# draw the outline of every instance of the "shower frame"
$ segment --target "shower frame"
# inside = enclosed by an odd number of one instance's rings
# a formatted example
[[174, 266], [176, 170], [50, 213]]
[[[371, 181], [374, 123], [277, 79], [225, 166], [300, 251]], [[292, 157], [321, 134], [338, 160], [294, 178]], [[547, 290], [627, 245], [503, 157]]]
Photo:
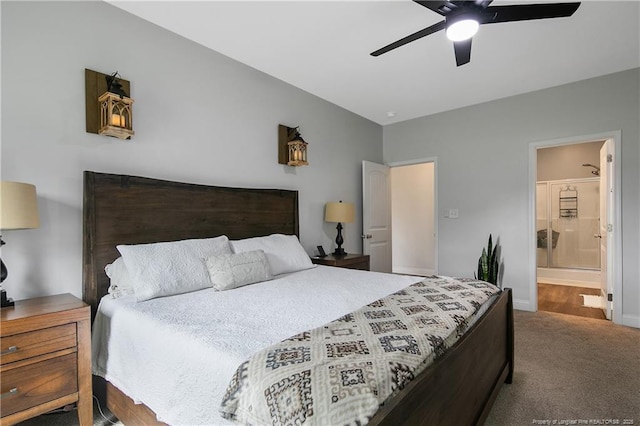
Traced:
[[[559, 266], [553, 265], [553, 233], [552, 222], [554, 218], [552, 216], [553, 208], [553, 204], [551, 201], [551, 186], [555, 184], [564, 185], [583, 183], [600, 182], [600, 177], [594, 177], [590, 178], [575, 178], [554, 180], [542, 181], [536, 181], [536, 185], [541, 184], [546, 184], [547, 188], [546, 193], [546, 228], [547, 232], [546, 265], [541, 267], [536, 260], [537, 268], [559, 269], [570, 270], [599, 271], [601, 270], [601, 266], [596, 267], [572, 266]], [[578, 219], [578, 213], [576, 212], [575, 219]], [[539, 202], [536, 198], [536, 204]]]

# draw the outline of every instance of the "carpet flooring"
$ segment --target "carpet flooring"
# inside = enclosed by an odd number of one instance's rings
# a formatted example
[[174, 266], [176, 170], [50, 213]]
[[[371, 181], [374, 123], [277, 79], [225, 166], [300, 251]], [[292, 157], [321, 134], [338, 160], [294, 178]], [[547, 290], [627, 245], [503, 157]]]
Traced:
[[[581, 425], [607, 424], [620, 425], [640, 425], [640, 329], [619, 326], [608, 321], [540, 311], [535, 313], [515, 311], [515, 370], [512, 384], [503, 386], [485, 423], [490, 426], [508, 426], [546, 424], [553, 425]], [[19, 424], [23, 426], [77, 426], [78, 422], [75, 411], [63, 414], [44, 415]], [[110, 426], [110, 422], [102, 418], [94, 405], [94, 426]]]
[[503, 385], [485, 425], [582, 424], [627, 424], [640, 425], [640, 329], [631, 328], [596, 319], [539, 311], [535, 313], [515, 311], [515, 371], [512, 385]]

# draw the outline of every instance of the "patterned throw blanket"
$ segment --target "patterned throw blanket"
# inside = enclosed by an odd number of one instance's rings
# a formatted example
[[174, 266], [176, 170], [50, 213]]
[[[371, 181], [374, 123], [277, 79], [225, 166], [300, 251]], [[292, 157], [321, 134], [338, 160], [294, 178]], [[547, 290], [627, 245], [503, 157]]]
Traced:
[[228, 387], [220, 408], [222, 416], [243, 424], [262, 425], [351, 425], [366, 424], [389, 396], [406, 385], [456, 341], [466, 331], [470, 319], [490, 297], [501, 292], [497, 287], [482, 281], [444, 277], [429, 277], [402, 290], [387, 296], [318, 328], [298, 334], [259, 352], [239, 366]]

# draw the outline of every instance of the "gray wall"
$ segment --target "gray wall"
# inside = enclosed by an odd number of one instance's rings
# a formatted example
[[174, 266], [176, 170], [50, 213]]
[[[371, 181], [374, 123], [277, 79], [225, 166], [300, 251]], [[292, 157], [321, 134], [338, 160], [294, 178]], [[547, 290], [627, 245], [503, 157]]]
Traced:
[[[36, 184], [42, 225], [37, 230], [3, 232], [2, 258], [10, 270], [4, 286], [15, 299], [68, 292], [81, 297], [82, 195], [82, 171], [87, 170], [127, 174], [214, 185], [283, 188], [300, 190], [301, 243], [310, 254], [319, 243], [331, 252], [336, 226], [323, 223], [324, 202], [342, 199], [357, 204], [356, 222], [345, 226], [345, 249], [349, 252], [361, 251], [361, 160], [382, 162], [382, 132], [380, 126], [102, 2], [2, 2], [2, 117], [1, 178]], [[135, 135], [131, 142], [85, 133], [84, 68], [106, 73], [117, 71], [132, 84]], [[301, 126], [302, 135], [309, 144], [309, 167], [294, 168], [277, 164], [277, 125]]]
[[[622, 283], [624, 298], [622, 317], [625, 324], [640, 326], [639, 213], [640, 68], [477, 105], [383, 127], [384, 162], [390, 163], [425, 157], [437, 157], [438, 163], [439, 245], [439, 274], [471, 276], [477, 264], [477, 259], [489, 233], [500, 239], [504, 263], [504, 285], [513, 288], [516, 307], [535, 310], [529, 297], [529, 274], [536, 261], [530, 262], [528, 226], [530, 214], [528, 201], [529, 181], [529, 146], [534, 142], [576, 137], [620, 130], [622, 135], [622, 153], [618, 157], [622, 175], [622, 260], [623, 264]], [[444, 214], [451, 208], [459, 208], [459, 219], [447, 219]]]

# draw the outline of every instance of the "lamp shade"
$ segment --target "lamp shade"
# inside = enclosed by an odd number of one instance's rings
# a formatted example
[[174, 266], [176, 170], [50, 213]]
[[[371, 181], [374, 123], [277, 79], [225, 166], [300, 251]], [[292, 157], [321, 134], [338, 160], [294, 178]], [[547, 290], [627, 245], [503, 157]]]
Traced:
[[344, 223], [350, 223], [354, 221], [355, 215], [355, 211], [353, 203], [345, 203], [341, 202], [332, 202], [326, 203], [325, 210], [325, 222]]
[[2, 181], [0, 188], [0, 229], [5, 230], [28, 229], [39, 227], [39, 218], [37, 204], [36, 189], [34, 185], [25, 183]]

